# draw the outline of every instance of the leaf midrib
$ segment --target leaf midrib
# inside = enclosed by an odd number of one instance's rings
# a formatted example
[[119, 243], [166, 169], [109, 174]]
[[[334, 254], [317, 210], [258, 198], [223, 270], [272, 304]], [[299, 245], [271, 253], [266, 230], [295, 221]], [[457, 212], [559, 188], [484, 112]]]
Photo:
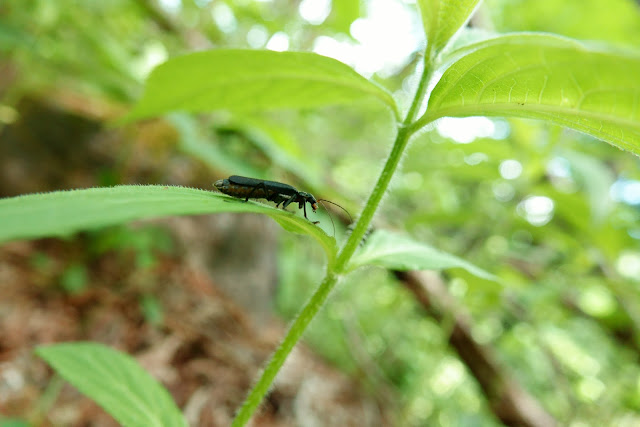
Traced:
[[577, 109], [575, 107], [569, 108], [544, 104], [536, 104], [532, 103], [523, 105], [515, 103], [481, 103], [469, 104], [452, 108], [439, 109], [431, 112], [427, 111], [416, 123], [416, 128], [420, 128], [434, 121], [444, 117], [461, 117], [495, 115], [527, 117], [534, 118], [539, 118], [533, 115], [527, 116], [520, 112], [544, 113], [556, 114], [566, 116], [569, 118], [582, 118], [605, 121], [612, 124], [629, 128], [635, 128], [640, 132], [640, 122], [632, 119], [624, 119], [614, 115]]
[[[184, 104], [194, 103], [194, 99], [205, 98], [211, 96], [208, 92], [215, 93], [218, 89], [233, 86], [241, 86], [244, 84], [259, 84], [266, 86], [276, 84], [282, 81], [290, 82], [293, 80], [303, 83], [320, 83], [334, 86], [336, 89], [343, 88], [354, 90], [365, 96], [372, 96], [380, 100], [393, 111], [396, 117], [398, 113], [394, 98], [383, 88], [376, 86], [375, 91], [371, 84], [366, 84], [348, 79], [342, 79], [322, 78], [315, 75], [301, 75], [299, 74], [291, 75], [283, 73], [266, 77], [256, 78], [252, 77], [218, 80], [204, 87], [198, 87], [188, 91], [181, 97], [180, 101], [175, 101], [176, 98], [169, 96], [168, 101], [160, 102], [156, 103], [161, 105], [167, 102], [176, 107], [172, 110], [179, 110], [185, 108], [189, 111], [193, 110]], [[133, 117], [146, 117], [143, 109], [140, 116], [136, 114], [135, 108], [132, 112]], [[251, 108], [241, 108], [231, 107], [230, 110], [251, 110]], [[282, 109], [283, 107], [274, 106], [273, 109]], [[228, 109], [223, 107], [211, 109]]]

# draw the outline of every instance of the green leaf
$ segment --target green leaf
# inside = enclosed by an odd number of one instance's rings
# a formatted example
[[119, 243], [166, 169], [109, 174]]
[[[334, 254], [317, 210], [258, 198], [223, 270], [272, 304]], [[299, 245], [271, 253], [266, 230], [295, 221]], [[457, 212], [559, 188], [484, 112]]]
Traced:
[[172, 59], [154, 69], [148, 79], [143, 97], [124, 120], [130, 120], [160, 115], [173, 111], [201, 112], [214, 110], [257, 111], [311, 108], [364, 101], [373, 98], [380, 100], [398, 114], [394, 99], [386, 90], [364, 78], [346, 65], [334, 59], [312, 53], [298, 52], [278, 52], [263, 50], [232, 50], [218, 49], [190, 54]]
[[430, 51], [435, 54], [441, 50], [461, 27], [468, 21], [480, 0], [418, 0], [418, 3]]
[[172, 399], [168, 392], [129, 356], [100, 344], [77, 342], [38, 347], [36, 353], [48, 363], [64, 378], [86, 395], [94, 400], [117, 420], [121, 425], [146, 427], [153, 426], [187, 426], [186, 421]]
[[334, 260], [337, 250], [336, 240], [317, 226], [298, 214], [255, 202], [246, 202], [215, 192], [175, 186], [117, 186], [110, 188], [98, 188], [25, 195], [11, 198], [0, 199], [0, 243], [17, 239], [65, 236], [78, 231], [119, 224], [141, 219], [154, 218], [173, 215], [186, 215], [228, 212], [243, 212], [267, 214], [281, 224], [285, 229], [314, 237], [323, 247], [331, 264]]
[[640, 155], [640, 66], [640, 52], [595, 49], [570, 39], [542, 34], [514, 34], [485, 41], [463, 49], [467, 53], [447, 69], [431, 93], [427, 111], [413, 127], [417, 129], [441, 117], [490, 116], [512, 116], [545, 120], [583, 132]]
[[351, 260], [350, 270], [367, 265], [373, 265], [390, 269], [399, 270], [440, 270], [452, 268], [461, 268], [478, 277], [489, 280], [497, 280], [495, 276], [456, 256], [443, 252], [428, 245], [414, 240], [406, 236], [386, 231], [380, 230], [372, 234], [367, 240], [365, 246], [358, 251]]

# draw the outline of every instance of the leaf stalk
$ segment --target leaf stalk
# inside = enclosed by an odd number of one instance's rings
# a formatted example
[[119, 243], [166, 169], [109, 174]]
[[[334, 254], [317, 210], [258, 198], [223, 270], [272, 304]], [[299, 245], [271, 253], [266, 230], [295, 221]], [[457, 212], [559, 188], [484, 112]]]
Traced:
[[379, 176], [375, 186], [364, 207], [353, 230], [339, 252], [335, 264], [327, 266], [327, 271], [324, 279], [314, 293], [307, 302], [291, 325], [285, 337], [267, 364], [263, 372], [237, 413], [232, 425], [234, 427], [244, 426], [255, 412], [293, 348], [302, 336], [309, 324], [325, 303], [331, 292], [347, 270], [348, 264], [368, 228], [398, 166], [409, 140], [415, 129], [412, 125], [420, 107], [423, 103], [430, 76], [431, 64], [430, 50], [427, 51], [421, 77], [410, 107], [404, 120], [398, 127], [395, 140], [391, 151]]

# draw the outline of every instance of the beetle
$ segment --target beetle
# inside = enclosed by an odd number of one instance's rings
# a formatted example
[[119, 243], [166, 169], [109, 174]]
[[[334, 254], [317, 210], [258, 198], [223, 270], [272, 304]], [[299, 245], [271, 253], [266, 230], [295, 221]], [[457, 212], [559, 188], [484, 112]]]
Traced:
[[292, 203], [298, 203], [299, 209], [303, 209], [304, 213], [304, 217], [308, 220], [306, 212], [306, 203], [310, 204], [314, 213], [317, 209], [317, 200], [312, 194], [300, 191], [290, 185], [274, 181], [263, 180], [234, 175], [226, 179], [216, 181], [214, 185], [219, 191], [230, 196], [238, 198], [244, 198], [247, 202], [250, 198], [257, 199], [265, 199], [276, 203], [276, 207], [280, 206], [284, 209]]
[[[309, 220], [307, 216], [306, 205], [308, 202], [315, 214], [318, 202], [323, 200], [339, 207], [344, 210], [351, 219], [350, 213], [339, 205], [330, 201], [322, 199], [316, 199], [312, 194], [298, 190], [290, 185], [274, 181], [263, 180], [235, 175], [233, 175], [228, 178], [216, 181], [214, 185], [219, 191], [230, 196], [238, 198], [244, 198], [247, 202], [250, 198], [257, 199], [265, 199], [276, 203], [276, 207], [280, 206], [284, 209], [292, 203], [298, 203], [298, 208], [303, 210], [305, 219]], [[318, 220], [312, 223], [317, 224]]]

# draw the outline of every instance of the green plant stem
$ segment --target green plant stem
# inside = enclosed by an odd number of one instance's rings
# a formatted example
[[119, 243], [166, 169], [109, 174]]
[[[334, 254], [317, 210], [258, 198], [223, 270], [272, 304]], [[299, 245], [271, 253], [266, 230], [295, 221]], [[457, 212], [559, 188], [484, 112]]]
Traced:
[[[429, 77], [428, 69], [430, 64], [426, 64], [410, 108], [405, 119], [398, 129], [393, 147], [375, 186], [352, 232], [342, 248], [334, 265], [329, 265], [325, 278], [294, 321], [282, 342], [269, 361], [261, 376], [241, 406], [232, 424], [233, 427], [244, 426], [252, 416], [262, 400], [289, 354], [301, 337], [311, 321], [325, 303], [328, 297], [342, 275], [346, 270], [349, 262], [365, 233], [395, 172], [412, 133], [411, 125], [419, 109], [425, 94]], [[431, 58], [428, 54], [425, 58]]]
[[52, 378], [29, 415], [26, 417], [32, 425], [39, 425], [45, 421], [46, 417], [58, 398], [62, 389], [65, 384], [65, 380], [58, 374], [52, 375]]
[[293, 323], [284, 339], [271, 358], [258, 381], [248, 395], [233, 421], [232, 427], [243, 426], [248, 422], [270, 387], [277, 374], [291, 351], [326, 300], [330, 292], [337, 282], [337, 275], [328, 272], [323, 281]]
[[383, 196], [387, 189], [392, 177], [396, 170], [403, 153], [411, 136], [415, 131], [411, 125], [422, 103], [430, 75], [429, 71], [431, 67], [426, 63], [421, 78], [410, 108], [405, 119], [399, 128], [391, 151], [375, 186], [351, 234], [340, 252], [336, 261], [336, 265], [335, 270], [339, 273], [343, 273], [347, 267], [348, 263], [363, 237], [366, 232]]

